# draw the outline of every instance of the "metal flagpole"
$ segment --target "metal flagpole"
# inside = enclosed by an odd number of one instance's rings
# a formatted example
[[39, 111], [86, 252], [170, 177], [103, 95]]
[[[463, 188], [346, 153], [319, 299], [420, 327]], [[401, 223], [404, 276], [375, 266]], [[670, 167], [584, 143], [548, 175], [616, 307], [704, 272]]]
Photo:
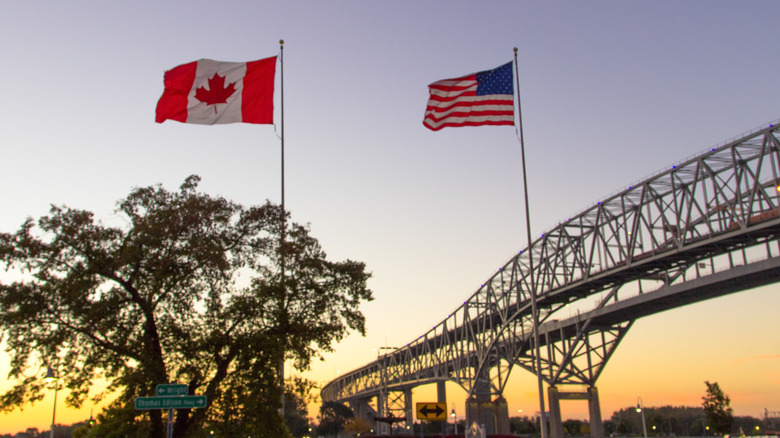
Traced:
[[541, 363], [539, 339], [539, 315], [536, 298], [537, 293], [535, 283], [534, 274], [533, 253], [531, 249], [532, 241], [532, 236], [530, 222], [530, 216], [526, 164], [524, 146], [524, 141], [520, 100], [517, 48], [515, 46], [514, 51], [515, 75], [517, 92], [518, 114], [519, 131], [521, 147], [522, 164], [524, 189], [526, 224], [528, 245], [527, 253], [529, 262], [529, 276], [531, 291], [531, 299], [533, 318], [533, 330], [536, 360], [536, 372], [537, 376], [540, 408], [540, 420], [541, 434], [542, 438], [548, 438], [547, 429], [545, 421], [545, 404], [543, 390], [543, 382], [541, 374]]
[[[284, 142], [284, 84], [283, 80], [284, 76], [283, 60], [284, 40], [280, 38], [280, 86], [281, 90], [280, 95], [280, 99], [281, 147], [281, 218], [280, 249], [281, 292], [283, 295], [282, 299], [286, 298], [285, 271], [285, 251], [284, 247], [286, 232], [285, 188]], [[280, 413], [283, 420], [285, 411], [285, 372], [284, 368], [286, 347], [286, 338], [283, 342], [279, 366], [281, 401]]]
[[[283, 81], [284, 77], [283, 58], [284, 40], [280, 40], [280, 74], [281, 78], [280, 82], [281, 94], [280, 106], [281, 112], [281, 205], [282, 213], [285, 214], [285, 187], [284, 178], [285, 174], [284, 157], [284, 85]], [[284, 234], [284, 228], [282, 232]], [[284, 215], [283, 220], [284, 222]]]

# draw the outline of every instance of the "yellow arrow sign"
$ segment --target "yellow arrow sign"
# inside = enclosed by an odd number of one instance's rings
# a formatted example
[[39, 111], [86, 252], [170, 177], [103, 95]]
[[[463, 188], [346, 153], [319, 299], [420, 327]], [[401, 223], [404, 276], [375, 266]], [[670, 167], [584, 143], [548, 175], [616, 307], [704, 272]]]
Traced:
[[446, 420], [446, 403], [416, 403], [416, 418], [419, 420], [438, 421], [442, 421]]

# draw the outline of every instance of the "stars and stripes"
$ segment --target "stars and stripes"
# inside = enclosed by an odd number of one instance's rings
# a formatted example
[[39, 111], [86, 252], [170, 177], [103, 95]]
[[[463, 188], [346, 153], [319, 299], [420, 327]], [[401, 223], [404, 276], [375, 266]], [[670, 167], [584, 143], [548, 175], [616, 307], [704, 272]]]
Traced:
[[448, 127], [491, 125], [514, 125], [514, 105], [512, 61], [495, 69], [481, 72], [457, 78], [440, 80], [429, 85], [430, 96], [428, 102], [423, 123], [428, 128], [435, 131]]

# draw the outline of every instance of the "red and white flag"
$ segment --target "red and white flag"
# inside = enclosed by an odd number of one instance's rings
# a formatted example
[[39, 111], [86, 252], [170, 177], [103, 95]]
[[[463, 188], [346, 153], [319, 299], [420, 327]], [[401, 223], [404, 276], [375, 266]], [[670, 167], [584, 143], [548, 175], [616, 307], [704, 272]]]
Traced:
[[480, 72], [456, 78], [440, 80], [429, 85], [430, 98], [427, 104], [423, 123], [427, 128], [436, 131], [446, 127], [477, 126], [486, 125], [514, 125], [514, 98], [512, 80], [512, 64], [511, 62], [494, 69]]
[[156, 122], [161, 123], [168, 119], [184, 123], [205, 124], [250, 123], [259, 124], [273, 124], [273, 98], [276, 61], [276, 56], [249, 62], [222, 62], [204, 59], [178, 66], [165, 72], [164, 81], [165, 89], [156, 107]]

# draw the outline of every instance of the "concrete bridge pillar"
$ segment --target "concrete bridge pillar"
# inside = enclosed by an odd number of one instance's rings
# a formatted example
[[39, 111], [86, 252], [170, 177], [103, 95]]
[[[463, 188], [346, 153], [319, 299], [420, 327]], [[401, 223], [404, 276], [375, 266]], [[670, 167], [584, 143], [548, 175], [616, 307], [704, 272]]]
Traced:
[[355, 417], [365, 420], [367, 424], [372, 424], [374, 420], [375, 414], [374, 410], [370, 405], [370, 399], [366, 398], [367, 399], [354, 399], [349, 401], [349, 405], [352, 410]]
[[466, 402], [466, 428], [475, 423], [484, 427], [487, 434], [510, 434], [508, 407], [506, 400], [500, 396], [494, 400], [491, 400], [490, 385], [489, 381], [484, 381], [477, 380], [474, 393]]
[[406, 417], [406, 425], [408, 428], [412, 428], [414, 423], [414, 408], [412, 404], [412, 388], [410, 387], [403, 390], [403, 396], [404, 410]]
[[600, 405], [597, 388], [593, 387], [588, 387], [589, 399], [589, 406], [590, 422], [591, 436], [595, 438], [604, 438], [604, 432], [603, 423], [600, 410]]
[[[437, 402], [441, 403], [445, 403], [445, 413], [446, 411], [446, 401], [447, 403], [445, 381], [437, 381]], [[440, 421], [442, 437], [446, 434], [446, 426], [447, 422], [446, 421]]]
[[597, 388], [593, 387], [589, 387], [586, 392], [565, 392], [559, 391], [557, 387], [552, 386], [548, 388], [548, 396], [550, 408], [550, 438], [563, 438], [563, 433], [562, 418], [560, 406], [560, 400], [566, 399], [571, 400], [587, 400], [589, 405], [590, 427], [591, 437], [596, 438], [604, 438], [604, 433]]
[[496, 432], [494, 433], [501, 434], [510, 434], [510, 428], [508, 406], [506, 399], [505, 400], [502, 395], [497, 398], [493, 402], [495, 413], [495, 418]]
[[[380, 390], [379, 394], [377, 396], [377, 400], [376, 404], [377, 408], [376, 417], [384, 417], [388, 416], [387, 403], [388, 396], [387, 391]], [[374, 425], [374, 430], [379, 434], [389, 434], [390, 428], [390, 424], [378, 421], [373, 421]]]

